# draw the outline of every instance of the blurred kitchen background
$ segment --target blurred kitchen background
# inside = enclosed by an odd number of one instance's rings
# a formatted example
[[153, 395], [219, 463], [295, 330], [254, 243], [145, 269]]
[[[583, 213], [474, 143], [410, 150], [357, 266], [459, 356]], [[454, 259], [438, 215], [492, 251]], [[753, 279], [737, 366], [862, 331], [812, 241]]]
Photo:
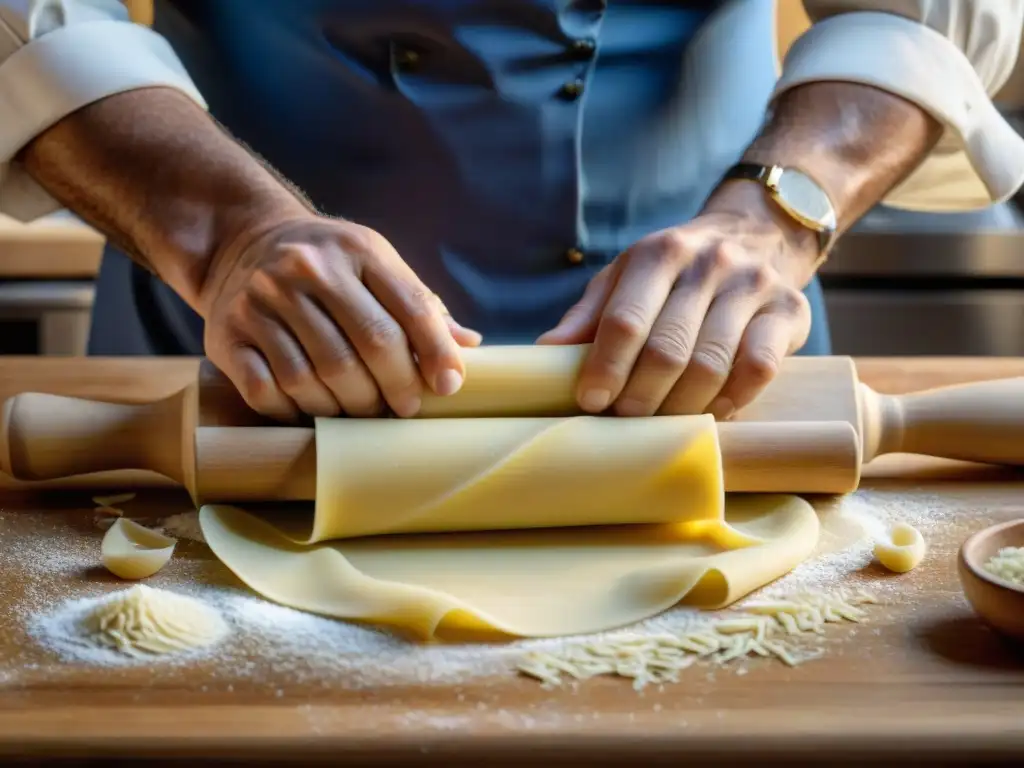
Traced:
[[[914, 214], [881, 207], [869, 213], [842, 241], [822, 271], [835, 353], [864, 356], [915, 355], [977, 355], [1024, 356], [1024, 197], [1023, 193], [1004, 204], [970, 214]], [[101, 237], [63, 214], [26, 226], [0, 216], [0, 355], [32, 354], [53, 355], [85, 354], [94, 279], [104, 243]], [[997, 105], [1018, 131], [1024, 133], [1024, 58], [1012, 78], [996, 98]], [[784, 40], [795, 38], [808, 24], [799, 0], [781, 0], [780, 37]], [[147, 2], [142, 0], [131, 7], [145, 19]]]

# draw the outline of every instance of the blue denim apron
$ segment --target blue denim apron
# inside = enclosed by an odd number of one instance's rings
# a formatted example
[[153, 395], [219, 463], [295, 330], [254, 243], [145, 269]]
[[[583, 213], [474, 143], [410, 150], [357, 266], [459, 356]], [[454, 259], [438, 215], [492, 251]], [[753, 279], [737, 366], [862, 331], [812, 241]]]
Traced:
[[[488, 343], [528, 342], [555, 324], [600, 267], [645, 234], [692, 219], [724, 171], [739, 157], [760, 126], [775, 77], [770, 16], [765, 14], [764, 46], [737, 45], [736, 55], [749, 58], [709, 94], [695, 87], [708, 73], [688, 54], [693, 40], [721, 0], [233, 0], [156, 0], [156, 27], [170, 39], [221, 123], [306, 192], [321, 210], [368, 225], [385, 235], [459, 321], [482, 332]], [[90, 351], [95, 354], [200, 354], [203, 324], [168, 288], [110, 250], [101, 270]], [[727, 109], [743, 140], [718, 140], [701, 132], [700, 109]], [[804, 353], [828, 353], [828, 336], [820, 290], [816, 282], [808, 290], [815, 326]]]

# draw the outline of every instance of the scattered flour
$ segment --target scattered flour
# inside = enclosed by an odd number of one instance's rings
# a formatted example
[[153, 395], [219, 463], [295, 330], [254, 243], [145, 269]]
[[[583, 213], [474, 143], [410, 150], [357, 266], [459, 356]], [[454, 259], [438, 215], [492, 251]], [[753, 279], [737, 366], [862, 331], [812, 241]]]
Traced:
[[161, 520], [159, 525], [162, 532], [176, 539], [181, 539], [205, 543], [205, 539], [202, 532], [199, 521], [198, 511], [191, 511], [170, 516]]
[[[148, 583], [201, 598], [220, 611], [232, 630], [229, 637], [217, 646], [184, 658], [176, 656], [148, 664], [152, 675], [180, 675], [199, 666], [211, 685], [246, 682], [270, 691], [294, 684], [331, 688], [381, 688], [415, 683], [446, 685], [512, 676], [523, 654], [533, 651], [556, 652], [580, 641], [598, 641], [613, 634], [523, 641], [492, 645], [425, 645], [409, 642], [384, 631], [307, 614], [264, 601], [233, 580], [221, 565], [203, 558], [177, 557]], [[90, 519], [65, 515], [33, 515], [30, 520], [0, 511], [0, 571], [26, 575], [8, 588], [8, 609], [0, 609], [0, 686], [26, 684], [74, 674], [73, 668], [54, 663], [54, 659], [77, 660], [111, 667], [130, 666], [123, 658], [81, 657], [81, 651], [68, 648], [59, 631], [37, 619], [68, 599], [95, 598], [124, 587], [99, 568], [100, 539]], [[884, 602], [912, 587], [902, 578], [880, 578], [870, 570], [875, 533], [898, 519], [916, 526], [926, 538], [963, 509], [953, 499], [911, 492], [861, 491], [821, 507], [822, 533], [817, 554], [789, 574], [757, 593], [759, 599], [801, 592], [866, 587]], [[679, 606], [629, 629], [633, 633], [689, 632], [708, 627], [722, 615]], [[164, 531], [181, 539], [201, 536], [195, 511], [163, 519]], [[32, 643], [25, 636], [27, 625], [33, 625]]]

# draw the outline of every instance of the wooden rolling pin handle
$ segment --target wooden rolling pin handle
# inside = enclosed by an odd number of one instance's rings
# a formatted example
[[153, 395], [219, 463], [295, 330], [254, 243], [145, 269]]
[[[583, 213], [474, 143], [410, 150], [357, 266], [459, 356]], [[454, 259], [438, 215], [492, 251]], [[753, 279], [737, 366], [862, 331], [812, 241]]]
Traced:
[[[851, 423], [843, 422], [806, 422], [783, 425], [768, 423], [723, 423], [718, 425], [726, 490], [732, 492], [845, 493], [856, 489], [859, 478], [859, 439]], [[271, 427], [200, 427], [196, 433], [197, 468], [196, 503], [315, 500], [317, 473], [315, 431], [310, 428]]]
[[195, 387], [191, 387], [161, 401], [143, 404], [117, 404], [39, 393], [22, 393], [5, 401], [0, 418], [0, 470], [18, 480], [41, 481], [111, 470], [138, 469], [156, 472], [192, 489], [194, 450], [191, 445], [189, 417], [194, 415]]
[[887, 395], [876, 393], [864, 384], [860, 385], [863, 463], [886, 453], [909, 453], [988, 464], [1024, 466], [1024, 377], [949, 386], [906, 395]]

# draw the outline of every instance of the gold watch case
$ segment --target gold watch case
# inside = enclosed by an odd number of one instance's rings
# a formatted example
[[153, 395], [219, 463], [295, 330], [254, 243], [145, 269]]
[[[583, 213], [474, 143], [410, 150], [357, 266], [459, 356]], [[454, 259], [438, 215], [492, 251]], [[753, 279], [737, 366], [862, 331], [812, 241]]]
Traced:
[[744, 179], [761, 183], [775, 203], [800, 224], [818, 234], [822, 257], [827, 254], [837, 229], [837, 220], [834, 207], [825, 190], [809, 176], [798, 169], [781, 166], [765, 166], [749, 163], [742, 163], [733, 167], [726, 175], [726, 179]]

